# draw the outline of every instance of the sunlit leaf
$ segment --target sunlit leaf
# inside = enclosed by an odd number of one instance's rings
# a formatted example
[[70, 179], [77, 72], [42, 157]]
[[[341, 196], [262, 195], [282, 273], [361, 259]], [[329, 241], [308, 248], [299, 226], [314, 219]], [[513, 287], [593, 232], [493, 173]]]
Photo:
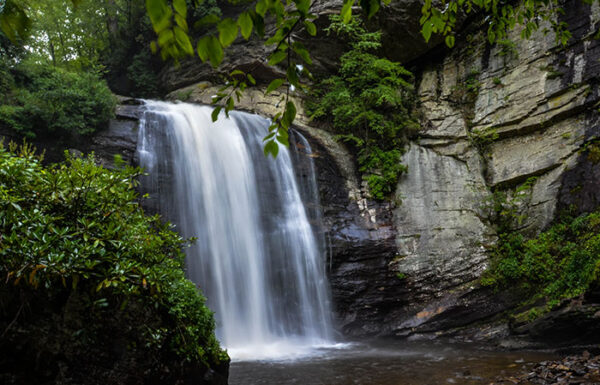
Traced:
[[176, 26], [174, 29], [175, 39], [176, 40], [178, 44], [187, 55], [193, 55], [194, 51], [190, 40], [189, 37], [183, 30]]
[[183, 17], [184, 19], [187, 15], [187, 5], [185, 0], [173, 0], [173, 7], [177, 13]]
[[342, 19], [345, 24], [349, 23], [352, 17], [352, 6], [354, 5], [355, 1], [356, 0], [345, 0], [341, 12]]
[[314, 23], [308, 20], [305, 20], [304, 23], [306, 30], [311, 36], [316, 36], [317, 32], [317, 31], [316, 27]]
[[284, 80], [282, 79], [276, 79], [272, 81], [271, 82], [268, 86], [265, 92], [265, 95], [267, 95], [275, 90], [281, 86], [284, 82]]
[[240, 28], [242, 36], [244, 37], [244, 39], [248, 40], [250, 36], [252, 31], [253, 23], [252, 19], [248, 12], [243, 12], [238, 18], [237, 22]]
[[226, 18], [219, 22], [217, 28], [219, 32], [219, 40], [224, 48], [228, 46], [231, 45], [236, 38], [238, 33], [238, 25], [234, 20], [230, 18]]

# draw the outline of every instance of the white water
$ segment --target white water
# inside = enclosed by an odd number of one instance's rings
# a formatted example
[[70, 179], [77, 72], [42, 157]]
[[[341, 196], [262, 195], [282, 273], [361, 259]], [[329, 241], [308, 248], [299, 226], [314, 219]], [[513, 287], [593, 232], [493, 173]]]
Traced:
[[[267, 133], [269, 121], [258, 116], [236, 112], [228, 120], [223, 114], [215, 124], [211, 120], [212, 108], [182, 103], [147, 102], [147, 110], [141, 125], [138, 152], [140, 164], [151, 175], [142, 181], [142, 189], [151, 193], [150, 202], [169, 220], [177, 225], [177, 230], [185, 237], [198, 237], [197, 241], [187, 252], [188, 275], [203, 291], [217, 321], [217, 335], [232, 358], [239, 360], [296, 358], [308, 354], [322, 346], [332, 344], [332, 326], [328, 285], [325, 274], [325, 261], [318, 240], [313, 233], [301, 196], [289, 152], [281, 146], [277, 159], [266, 158], [262, 151], [262, 139]], [[317, 194], [314, 186], [308, 186], [303, 193]], [[302, 148], [309, 145], [301, 137]], [[314, 183], [314, 174], [308, 179]]]

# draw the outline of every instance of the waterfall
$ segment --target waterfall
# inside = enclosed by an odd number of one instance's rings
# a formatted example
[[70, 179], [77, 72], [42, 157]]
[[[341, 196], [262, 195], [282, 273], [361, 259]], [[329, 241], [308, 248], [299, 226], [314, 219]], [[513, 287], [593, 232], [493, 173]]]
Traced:
[[[182, 103], [175, 104], [149, 101], [141, 123], [138, 146], [139, 162], [149, 175], [142, 182], [142, 190], [150, 195], [148, 204], [176, 225], [176, 229], [185, 237], [197, 237], [195, 244], [187, 250], [186, 264], [188, 277], [202, 289], [210, 307], [215, 313], [218, 337], [233, 358], [254, 359], [279, 356], [299, 352], [304, 348], [327, 344], [332, 338], [332, 326], [328, 284], [325, 273], [325, 263], [319, 236], [313, 230], [301, 196], [312, 195], [312, 203], [318, 202], [314, 185], [301, 189], [296, 181], [291, 152], [282, 146], [276, 159], [265, 157], [262, 150], [263, 137], [267, 134], [270, 122], [259, 116], [233, 111], [228, 119], [222, 114], [214, 124], [211, 119], [212, 108]], [[296, 145], [305, 149], [310, 144], [301, 136]], [[311, 164], [309, 181], [316, 184]]]

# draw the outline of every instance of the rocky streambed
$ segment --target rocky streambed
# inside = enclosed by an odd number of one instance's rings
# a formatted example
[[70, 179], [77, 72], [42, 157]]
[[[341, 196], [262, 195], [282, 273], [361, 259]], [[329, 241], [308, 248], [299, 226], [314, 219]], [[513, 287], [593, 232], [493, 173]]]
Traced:
[[547, 361], [543, 361], [535, 365], [531, 371], [515, 376], [501, 378], [491, 384], [497, 385], [502, 384], [541, 384], [545, 385], [554, 384], [564, 384], [595, 385], [600, 384], [600, 356], [592, 356], [587, 350], [580, 355], [571, 355], [559, 360]]

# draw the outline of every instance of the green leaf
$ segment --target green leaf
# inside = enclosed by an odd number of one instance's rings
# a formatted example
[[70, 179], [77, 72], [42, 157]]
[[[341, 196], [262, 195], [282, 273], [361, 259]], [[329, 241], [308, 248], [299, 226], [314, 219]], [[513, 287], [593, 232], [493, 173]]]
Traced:
[[287, 52], [285, 51], [278, 51], [271, 54], [271, 55], [268, 62], [269, 65], [273, 66], [279, 63], [287, 57]]
[[292, 44], [292, 48], [308, 65], [312, 64], [312, 60], [308, 51], [301, 42], [295, 42]]
[[455, 37], [452, 35], [448, 35], [447, 37], [446, 35], [445, 41], [446, 45], [450, 48], [452, 48], [454, 46], [455, 42]]
[[282, 126], [285, 128], [289, 128], [294, 120], [296, 115], [296, 108], [294, 103], [290, 101], [288, 101], [282, 118]]
[[206, 36], [199, 40], [197, 45], [197, 49], [199, 57], [204, 61], [210, 60], [211, 64], [214, 68], [218, 67], [222, 61], [224, 53], [222, 48], [217, 38], [211, 35], [212, 36]]
[[277, 135], [276, 140], [284, 146], [289, 147], [289, 136]]
[[8, 0], [5, 4], [4, 10], [0, 14], [0, 29], [14, 44], [19, 39], [25, 38], [31, 25], [31, 21], [26, 12], [17, 4], [14, 1]]
[[219, 40], [224, 48], [228, 46], [236, 39], [238, 32], [238, 28], [237, 24], [234, 20], [230, 18], [225, 18], [218, 24], [217, 28], [219, 32]]
[[250, 36], [252, 31], [253, 23], [252, 19], [248, 12], [243, 12], [238, 18], [237, 24], [239, 25], [241, 32], [241, 33], [244, 38], [244, 39], [248, 40]]
[[268, 4], [267, 0], [259, 0], [256, 4], [256, 5], [255, 9], [257, 14], [263, 17], [264, 17], [268, 9]]
[[488, 41], [492, 44], [494, 43], [496, 39], [496, 35], [494, 31], [490, 28], [489, 30], [488, 28]]
[[312, 36], [316, 36], [317, 32], [316, 25], [312, 22], [308, 20], [305, 20], [304, 23], [307, 33]]
[[185, 0], [173, 0], [173, 7], [177, 13], [183, 17], [184, 19], [187, 15], [187, 5]]
[[170, 7], [166, 4], [166, 0], [146, 0], [146, 6], [148, 15], [152, 23], [154, 29], [157, 34], [170, 26], [172, 12]]
[[180, 28], [176, 26], [174, 29], [175, 37], [176, 40], [178, 44], [185, 53], [189, 55], [193, 55], [194, 53], [193, 48], [188, 35]]
[[253, 21], [254, 29], [257, 35], [261, 37], [264, 37], [265, 33], [265, 29], [264, 18], [260, 15], [255, 12], [251, 12], [250, 15]]
[[175, 16], [174, 16], [177, 26], [178, 26], [182, 29], [187, 32], [188, 30], [188, 25], [186, 19], [179, 14], [175, 14]]
[[282, 79], [274, 79], [269, 85], [266, 90], [265, 92], [265, 96], [272, 92], [281, 86], [284, 82], [284, 80]]
[[256, 81], [252, 75], [250, 74], [248, 74], [246, 75], [248, 80], [252, 85], [256, 85]]
[[202, 18], [194, 24], [194, 27], [197, 28], [207, 25], [217, 24], [220, 20], [219, 16], [218, 16], [214, 14], [210, 14]]
[[379, 10], [380, 6], [379, 0], [359, 0], [361, 7], [365, 12], [367, 14], [367, 18], [371, 19], [370, 18], [375, 15], [378, 10]]
[[266, 142], [266, 143], [264, 147], [264, 152], [265, 156], [272, 155], [274, 159], [275, 158], [277, 157], [279, 149], [277, 143], [273, 140]]
[[297, 9], [303, 16], [307, 14], [309, 10], [311, 3], [311, 1], [309, 0], [294, 0]]
[[430, 42], [429, 41], [431, 37], [433, 27], [433, 23], [430, 21], [426, 21], [423, 25], [421, 30], [421, 34], [422, 34], [426, 42]]
[[341, 13], [340, 12], [343, 22], [343, 23], [347, 24], [350, 22], [352, 15], [352, 6], [354, 5], [355, 1], [356, 0], [345, 0], [342, 8]]
[[300, 88], [299, 79], [296, 69], [297, 68], [293, 65], [292, 65], [288, 67], [287, 72], [287, 78], [290, 84], [294, 85], [296, 87]]
[[214, 108], [211, 114], [211, 118], [213, 122], [216, 122], [220, 113], [222, 108], [221, 106], [218, 106]]
[[266, 141], [267, 141], [273, 138], [277, 133], [277, 131], [272, 131], [274, 132], [271, 132], [266, 136], [263, 138], [263, 142]]
[[169, 29], [164, 29], [166, 30], [161, 31], [158, 36], [158, 42], [159, 46], [163, 47], [168, 45], [174, 37], [174, 33], [173, 30]]

